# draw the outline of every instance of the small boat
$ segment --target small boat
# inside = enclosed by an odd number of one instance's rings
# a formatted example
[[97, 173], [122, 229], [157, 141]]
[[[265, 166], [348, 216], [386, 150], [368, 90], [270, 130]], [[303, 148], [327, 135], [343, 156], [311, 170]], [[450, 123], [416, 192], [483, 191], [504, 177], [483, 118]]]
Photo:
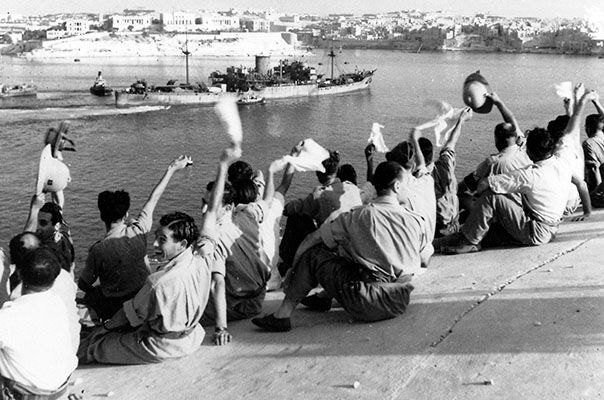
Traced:
[[33, 85], [28, 84], [8, 85], [0, 84], [0, 98], [18, 97], [37, 96], [37, 87]]
[[90, 87], [90, 93], [94, 95], [103, 97], [110, 96], [112, 95], [113, 91], [114, 90], [110, 88], [103, 85], [94, 85]]
[[258, 97], [254, 95], [250, 95], [252, 96], [244, 96], [238, 99], [237, 101], [237, 105], [242, 105], [240, 106], [246, 105], [263, 104], [267, 103], [264, 97]]

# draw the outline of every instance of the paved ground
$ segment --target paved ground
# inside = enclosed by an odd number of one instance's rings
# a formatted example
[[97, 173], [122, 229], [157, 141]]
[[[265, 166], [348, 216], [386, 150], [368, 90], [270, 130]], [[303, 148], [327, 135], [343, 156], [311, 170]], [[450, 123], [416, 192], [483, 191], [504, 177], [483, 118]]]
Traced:
[[[426, 273], [414, 279], [415, 290], [408, 311], [397, 319], [369, 324], [354, 322], [342, 309], [336, 308], [327, 313], [315, 313], [301, 309], [293, 315], [293, 331], [281, 334], [260, 332], [248, 320], [230, 324], [235, 342], [225, 347], [213, 347], [208, 337], [197, 353], [184, 359], [151, 366], [86, 366], [75, 371], [69, 393], [85, 392], [85, 399], [108, 395], [116, 399], [380, 399], [598, 399], [604, 397], [604, 211], [599, 211], [587, 222], [565, 222], [555, 241], [542, 247], [497, 249], [469, 255], [435, 257]], [[278, 305], [283, 293], [269, 293], [265, 309], [272, 312]]]

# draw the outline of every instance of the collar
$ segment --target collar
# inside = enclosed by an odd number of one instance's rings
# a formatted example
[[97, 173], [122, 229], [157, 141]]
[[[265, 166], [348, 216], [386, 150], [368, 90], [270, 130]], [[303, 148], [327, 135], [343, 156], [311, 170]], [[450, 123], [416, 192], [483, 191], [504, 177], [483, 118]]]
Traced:
[[379, 204], [400, 205], [396, 196], [390, 195], [387, 195], [383, 196], [379, 196], [372, 201], [373, 204]]
[[192, 248], [193, 247], [189, 246], [182, 252], [176, 256], [171, 259], [167, 264], [162, 267], [161, 267], [157, 270], [166, 270], [172, 267], [177, 264], [186, 263], [192, 259], [193, 257]]
[[116, 236], [118, 232], [120, 232], [124, 230], [126, 226], [125, 222], [121, 222], [111, 227], [109, 231], [106, 232], [105, 237], [105, 238], [112, 237]]

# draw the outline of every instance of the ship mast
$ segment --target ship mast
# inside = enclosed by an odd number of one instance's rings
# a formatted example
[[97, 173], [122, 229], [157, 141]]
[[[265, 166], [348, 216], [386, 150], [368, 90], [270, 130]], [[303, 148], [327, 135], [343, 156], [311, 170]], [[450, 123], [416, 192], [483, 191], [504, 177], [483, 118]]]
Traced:
[[191, 54], [189, 50], [188, 49], [188, 28], [187, 26], [185, 32], [186, 38], [185, 45], [185, 49], [183, 50], [182, 51], [185, 56], [186, 74], [186, 81], [187, 87], [189, 84], [189, 55]]
[[334, 68], [334, 60], [336, 56], [336, 55], [333, 49], [333, 42], [332, 45], [330, 52], [328, 53], [328, 57], [330, 57], [331, 61], [331, 79], [333, 82], [334, 74], [333, 76]]

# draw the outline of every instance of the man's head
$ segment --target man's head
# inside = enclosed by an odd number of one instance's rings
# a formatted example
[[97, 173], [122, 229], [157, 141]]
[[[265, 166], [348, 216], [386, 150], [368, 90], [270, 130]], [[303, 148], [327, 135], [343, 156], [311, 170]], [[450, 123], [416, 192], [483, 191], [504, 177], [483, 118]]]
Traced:
[[337, 174], [338, 179], [343, 182], [347, 181], [355, 185], [357, 185], [357, 175], [356, 171], [352, 165], [350, 164], [344, 164], [339, 167]]
[[[227, 212], [231, 210], [233, 206], [233, 192], [231, 184], [229, 182], [225, 182], [224, 192], [222, 199], [222, 207], [219, 208], [216, 218], [219, 221], [225, 216]], [[203, 195], [202, 200], [202, 205], [201, 210], [203, 215], [207, 212], [210, 202], [212, 193], [215, 183], [216, 182], [212, 181], [207, 184], [206, 190]]]
[[513, 124], [506, 122], [501, 123], [497, 124], [494, 130], [494, 135], [495, 145], [498, 151], [502, 151], [504, 149], [508, 147], [516, 144], [517, 138], [517, 133], [515, 128]]
[[235, 205], [242, 204], [247, 204], [255, 202], [258, 198], [258, 187], [255, 182], [251, 179], [247, 178], [248, 179], [240, 179], [232, 183], [233, 197], [233, 202]]
[[408, 141], [403, 141], [396, 146], [391, 150], [385, 154], [386, 160], [389, 161], [395, 162], [402, 166], [405, 170], [411, 170], [413, 167], [413, 161], [414, 153], [412, 145]]
[[534, 163], [548, 158], [552, 155], [556, 145], [556, 142], [548, 130], [541, 128], [535, 128], [527, 132], [526, 147], [527, 154]]
[[10, 240], [9, 245], [9, 254], [11, 259], [11, 263], [14, 264], [17, 269], [20, 269], [23, 265], [24, 260], [27, 254], [32, 251], [40, 247], [41, 243], [40, 239], [35, 233], [31, 232], [24, 232], [15, 236]]
[[24, 258], [22, 266], [18, 270], [20, 276], [23, 284], [23, 292], [39, 292], [47, 290], [52, 286], [56, 278], [60, 272], [60, 264], [54, 252], [46, 247], [40, 247], [27, 253]]
[[378, 195], [381, 196], [392, 194], [396, 195], [399, 202], [404, 201], [406, 196], [406, 188], [404, 184], [405, 172], [404, 168], [396, 162], [391, 161], [387, 161], [379, 164], [374, 173], [373, 180], [372, 182]]
[[39, 211], [37, 229], [36, 233], [45, 241], [53, 237], [54, 233], [59, 229], [60, 225], [63, 221], [62, 208], [57, 204], [52, 202], [48, 202], [43, 205]]
[[199, 236], [199, 230], [195, 223], [194, 219], [187, 214], [180, 212], [174, 212], [163, 216], [160, 218], [160, 224], [155, 233], [155, 239], [154, 243], [155, 253], [159, 258], [166, 260], [170, 260], [181, 253], [190, 246], [196, 242]]
[[233, 163], [228, 167], [227, 174], [227, 178], [228, 182], [232, 183], [240, 179], [250, 179], [254, 176], [254, 171], [251, 165], [244, 161], [238, 160]]
[[549, 121], [547, 126], [547, 130], [550, 134], [553, 140], [556, 142], [562, 137], [570, 119], [569, 115], [559, 115], [553, 120]]
[[98, 206], [100, 213], [101, 220], [108, 224], [116, 222], [125, 218], [128, 212], [130, 204], [130, 198], [128, 192], [122, 191], [107, 191], [101, 192], [98, 196]]
[[597, 132], [601, 132], [604, 128], [604, 117], [599, 114], [591, 114], [586, 117], [585, 124], [585, 130], [588, 137], [592, 137], [596, 135]]
[[325, 168], [325, 172], [321, 172], [317, 171], [316, 174], [319, 183], [324, 184], [328, 183], [330, 179], [334, 178], [336, 176], [340, 160], [340, 156], [338, 151], [329, 151], [329, 158], [328, 158], [322, 162], [323, 167]]

